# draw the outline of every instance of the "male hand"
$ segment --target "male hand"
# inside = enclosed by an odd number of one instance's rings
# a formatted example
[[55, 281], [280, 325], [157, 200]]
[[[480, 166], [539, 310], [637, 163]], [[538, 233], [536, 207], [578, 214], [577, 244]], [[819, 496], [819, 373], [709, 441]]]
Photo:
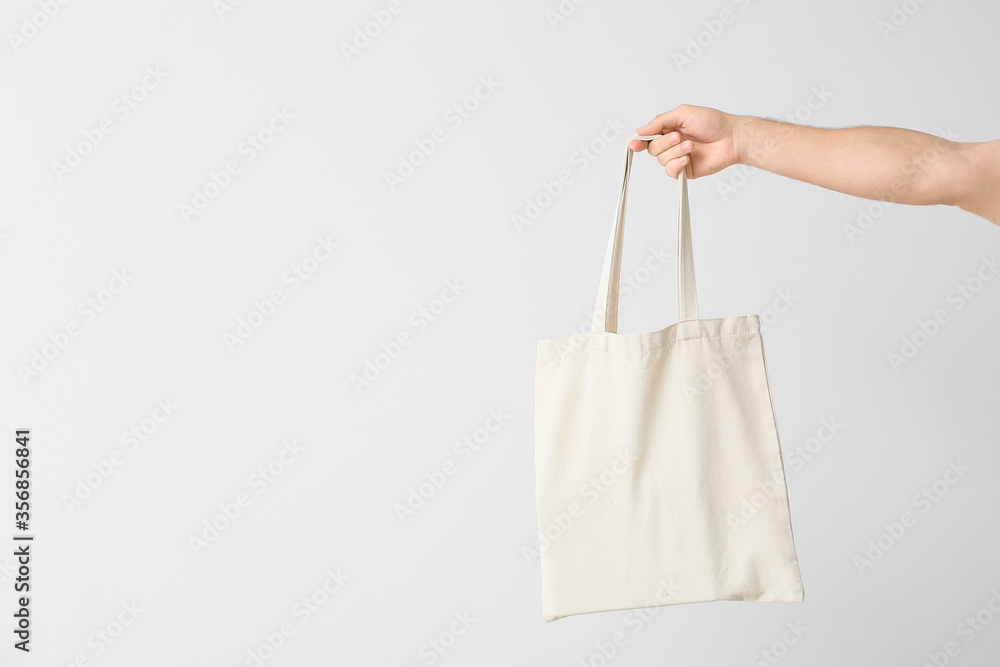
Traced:
[[649, 141], [632, 140], [629, 145], [635, 152], [645, 150], [657, 158], [669, 176], [676, 179], [681, 169], [686, 168], [687, 177], [695, 178], [713, 174], [740, 161], [736, 135], [738, 116], [707, 107], [682, 104], [672, 110], [657, 116], [649, 123], [636, 129], [636, 133], [642, 135], [664, 134], [663, 137]]

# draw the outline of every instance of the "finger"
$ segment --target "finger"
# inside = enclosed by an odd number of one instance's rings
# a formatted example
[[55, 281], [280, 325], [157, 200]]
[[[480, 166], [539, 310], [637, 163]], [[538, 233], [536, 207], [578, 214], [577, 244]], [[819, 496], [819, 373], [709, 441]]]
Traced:
[[634, 139], [629, 141], [629, 146], [632, 151], [636, 152], [640, 152], [648, 149], [651, 142]]
[[658, 134], [666, 134], [678, 128], [682, 123], [682, 118], [684, 111], [684, 105], [681, 105], [669, 111], [658, 115], [646, 125], [636, 129], [636, 133], [641, 135]]
[[672, 178], [677, 179], [681, 171], [686, 168], [690, 160], [690, 155], [683, 155], [668, 162], [665, 166], [666, 173]]
[[670, 161], [689, 154], [693, 148], [693, 142], [686, 140], [662, 152], [656, 156], [657, 160], [661, 165], [666, 166]]
[[648, 149], [650, 154], [656, 156], [673, 147], [680, 143], [682, 139], [681, 135], [677, 132], [671, 132], [662, 137], [649, 142], [650, 145]]

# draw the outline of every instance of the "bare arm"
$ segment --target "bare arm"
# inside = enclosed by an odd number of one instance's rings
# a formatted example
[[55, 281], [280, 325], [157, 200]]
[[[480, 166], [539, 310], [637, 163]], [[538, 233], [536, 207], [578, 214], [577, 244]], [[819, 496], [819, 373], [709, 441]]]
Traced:
[[706, 107], [682, 105], [636, 130], [640, 134], [665, 134], [663, 138], [648, 142], [632, 141], [633, 148], [649, 150], [675, 179], [682, 167], [693, 177], [711, 174], [733, 164], [742, 163], [833, 190], [865, 198], [915, 205], [943, 204], [957, 206], [1000, 225], [1000, 140], [988, 142], [956, 142], [918, 131], [893, 127], [865, 126], [842, 128], [820, 128], [749, 116], [732, 115]]

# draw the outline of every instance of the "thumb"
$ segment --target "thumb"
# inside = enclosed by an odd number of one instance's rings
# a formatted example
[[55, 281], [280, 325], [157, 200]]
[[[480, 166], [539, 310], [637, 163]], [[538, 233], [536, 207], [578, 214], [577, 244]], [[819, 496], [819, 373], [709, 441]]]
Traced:
[[680, 106], [672, 110], [658, 115], [646, 125], [636, 128], [636, 133], [640, 135], [665, 134], [678, 129], [682, 123], [681, 111], [682, 107]]

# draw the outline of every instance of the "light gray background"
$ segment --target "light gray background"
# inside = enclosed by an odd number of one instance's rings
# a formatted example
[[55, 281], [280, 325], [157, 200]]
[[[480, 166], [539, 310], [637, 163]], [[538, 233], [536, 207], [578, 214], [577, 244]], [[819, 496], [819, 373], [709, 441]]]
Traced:
[[[244, 2], [222, 16], [211, 0], [162, 3], [69, 2], [45, 20], [36, 1], [4, 3], [0, 52], [0, 353], [2, 540], [11, 545], [13, 430], [33, 429], [34, 656], [15, 655], [5, 629], [2, 664], [179, 665], [247, 665], [267, 634], [290, 622], [295, 631], [265, 665], [601, 665], [600, 644], [626, 637], [607, 664], [758, 665], [773, 648], [783, 665], [922, 664], [952, 640], [961, 651], [948, 664], [989, 665], [1000, 650], [1000, 617], [969, 637], [957, 627], [1000, 591], [998, 404], [1000, 280], [989, 282], [960, 310], [947, 297], [1000, 249], [1000, 231], [983, 219], [949, 207], [889, 207], [852, 243], [844, 229], [873, 203], [758, 171], [724, 198], [718, 186], [740, 182], [734, 169], [690, 183], [700, 309], [708, 317], [767, 312], [782, 290], [794, 299], [764, 333], [806, 599], [804, 604], [715, 603], [664, 608], [637, 632], [624, 611], [541, 622], [539, 565], [521, 555], [536, 534], [532, 420], [535, 340], [572, 334], [590, 315], [612, 218], [626, 138], [654, 115], [684, 102], [826, 126], [893, 124], [973, 142], [996, 138], [999, 6], [990, 2], [585, 2], [553, 27], [558, 2], [411, 2], [350, 62], [340, 48], [387, 3]], [[675, 183], [645, 153], [636, 157], [623, 271], [635, 272], [660, 245], [674, 258]], [[270, 117], [277, 107], [295, 117], [190, 225], [178, 212]], [[622, 304], [621, 332], [649, 331], [675, 321], [674, 268], [668, 263]], [[287, 298], [247, 342], [231, 353], [223, 337], [276, 287]], [[950, 319], [912, 361], [894, 371], [887, 358], [941, 307]], [[404, 183], [391, 192], [384, 175], [438, 127], [447, 138]], [[188, 540], [241, 492], [253, 502], [198, 556]], [[565, 168], [574, 181], [520, 234], [510, 220]], [[879, 561], [860, 574], [854, 560], [908, 510], [918, 519]], [[371, 385], [357, 394], [349, 379], [402, 332], [412, 340]], [[450, 459], [456, 472], [403, 524], [394, 507]], [[105, 117], [114, 130], [62, 181], [52, 168]], [[24, 382], [17, 370], [71, 321], [81, 329], [36, 377]], [[312, 251], [321, 235], [340, 247], [294, 292], [281, 276]], [[117, 448], [125, 461], [73, 512], [63, 499]], [[249, 478], [290, 439], [305, 448], [260, 495]], [[952, 460], [971, 469], [924, 515], [912, 498], [943, 475]], [[77, 309], [123, 268], [135, 278], [89, 323]], [[452, 449], [499, 408], [511, 416], [468, 461]], [[159, 398], [179, 407], [133, 452], [119, 438], [152, 414]], [[114, 100], [142, 83], [147, 66], [168, 74], [124, 120], [114, 113]], [[338, 570], [349, 579], [304, 623], [293, 607]], [[735, 18], [681, 69], [673, 57], [727, 8]], [[466, 287], [424, 331], [409, 319], [438, 296], [448, 279]], [[131, 602], [143, 611], [100, 655], [94, 638]], [[497, 84], [457, 128], [443, 114], [475, 91], [481, 76]], [[804, 466], [789, 462], [826, 419], [843, 425]], [[426, 648], [464, 612], [476, 620], [432, 664]], [[609, 120], [625, 128], [582, 172], [577, 150], [599, 139]], [[9, 555], [0, 559], [3, 615], [14, 605]], [[45, 24], [21, 44], [11, 44], [28, 20]], [[806, 633], [782, 650], [788, 622]], [[882, 34], [896, 7], [899, 29]]]

